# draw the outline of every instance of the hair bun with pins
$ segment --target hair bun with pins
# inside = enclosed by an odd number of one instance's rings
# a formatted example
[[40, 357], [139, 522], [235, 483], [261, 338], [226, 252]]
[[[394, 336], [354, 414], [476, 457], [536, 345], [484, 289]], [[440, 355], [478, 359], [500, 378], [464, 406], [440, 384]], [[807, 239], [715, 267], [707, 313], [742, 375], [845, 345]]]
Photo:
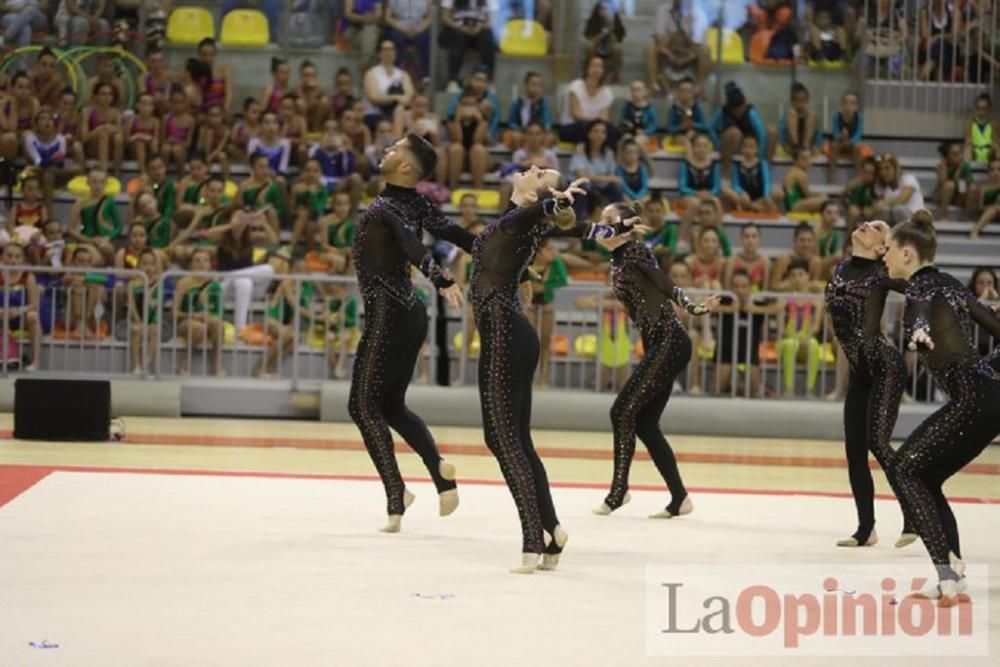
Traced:
[[913, 225], [919, 229], [933, 234], [934, 228], [934, 217], [932, 213], [925, 208], [921, 208], [912, 214], [910, 220]]

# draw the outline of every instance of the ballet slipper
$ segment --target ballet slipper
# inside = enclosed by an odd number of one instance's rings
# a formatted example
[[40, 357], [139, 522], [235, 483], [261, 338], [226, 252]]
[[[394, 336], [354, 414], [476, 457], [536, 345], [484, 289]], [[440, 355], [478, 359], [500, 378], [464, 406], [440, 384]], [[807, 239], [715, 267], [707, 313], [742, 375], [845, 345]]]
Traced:
[[876, 530], [873, 528], [865, 541], [862, 543], [854, 536], [841, 540], [835, 544], [839, 547], [843, 547], [852, 548], [865, 546], [866, 547], [873, 546], [878, 543], [878, 538]]
[[529, 574], [533, 573], [538, 569], [540, 554], [528, 552], [522, 554], [522, 560], [521, 565], [510, 570], [511, 573], [518, 574]]
[[[389, 533], [395, 533], [399, 532], [401, 525], [402, 514], [389, 514], [387, 524], [378, 530], [382, 532]], [[410, 506], [414, 502], [415, 496], [408, 489], [404, 489], [403, 502], [404, 510]]]
[[670, 519], [679, 516], [683, 516], [693, 512], [693, 503], [690, 498], [690, 496], [686, 496], [682, 502], [676, 514], [672, 513], [668, 508], [648, 516], [652, 519]]
[[966, 594], [967, 583], [964, 577], [958, 580], [944, 579], [934, 586], [909, 596], [909, 598], [936, 602], [937, 606], [946, 608], [962, 604], [970, 604], [972, 599]]
[[439, 473], [442, 478], [448, 481], [452, 481], [456, 479], [456, 469], [454, 464], [441, 460], [438, 465], [439, 469]]
[[[594, 514], [604, 516], [609, 515], [616, 509], [612, 509], [606, 502], [602, 502], [600, 505], [592, 510]], [[619, 509], [630, 502], [631, 498], [630, 493], [626, 492], [623, 497], [621, 504], [617, 509]]]
[[556, 525], [553, 531], [552, 538], [542, 555], [542, 561], [538, 568], [539, 570], [548, 571], [555, 570], [558, 566], [561, 554], [564, 547], [568, 540], [568, 535], [560, 525]]
[[457, 489], [445, 490], [439, 494], [439, 516], [444, 517], [451, 515], [459, 506], [459, 498]]
[[917, 540], [918, 536], [917, 534], [909, 532], [902, 532], [893, 546], [898, 549], [903, 548], [913, 543]]

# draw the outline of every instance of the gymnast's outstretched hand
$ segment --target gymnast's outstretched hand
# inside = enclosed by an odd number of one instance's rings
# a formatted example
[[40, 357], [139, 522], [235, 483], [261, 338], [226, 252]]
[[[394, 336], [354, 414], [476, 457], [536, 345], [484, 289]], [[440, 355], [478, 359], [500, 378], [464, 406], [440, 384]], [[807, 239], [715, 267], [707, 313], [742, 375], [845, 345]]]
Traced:
[[720, 295], [712, 295], [700, 304], [692, 304], [686, 310], [691, 314], [697, 316], [702, 316], [715, 311], [719, 307], [721, 300]]
[[916, 328], [912, 334], [908, 346], [909, 350], [916, 350], [919, 346], [923, 346], [930, 350], [934, 350], [934, 343], [928, 330], [924, 328]]
[[557, 199], [566, 199], [570, 204], [574, 203], [576, 195], [585, 195], [586, 191], [582, 188], [590, 181], [585, 178], [581, 178], [574, 181], [563, 191], [559, 191], [554, 188], [549, 188], [550, 194]]

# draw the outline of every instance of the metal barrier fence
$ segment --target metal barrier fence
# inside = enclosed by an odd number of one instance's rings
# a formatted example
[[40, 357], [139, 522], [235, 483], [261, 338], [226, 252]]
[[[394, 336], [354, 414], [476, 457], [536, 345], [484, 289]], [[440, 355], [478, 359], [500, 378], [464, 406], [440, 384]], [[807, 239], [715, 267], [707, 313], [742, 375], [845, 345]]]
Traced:
[[[243, 271], [195, 273], [170, 270], [152, 282], [138, 270], [32, 267], [2, 267], [3, 288], [0, 296], [3, 374], [28, 369], [23, 359], [31, 348], [31, 366], [43, 371], [101, 376], [134, 374], [151, 379], [185, 375], [283, 379], [295, 389], [348, 376], [363, 324], [361, 302], [354, 277], [301, 274], [278, 275], [265, 265]], [[834, 339], [821, 294], [760, 292], [743, 302], [733, 292], [724, 292], [721, 311], [698, 319], [679, 313], [692, 340], [692, 360], [676, 388], [687, 393], [737, 397], [836, 398], [846, 391], [847, 364]], [[637, 332], [605, 284], [579, 283], [560, 288], [550, 305], [529, 305], [526, 312], [540, 332], [542, 351], [537, 384], [559, 389], [618, 392], [644, 353]], [[477, 381], [479, 342], [470, 307], [445, 313], [443, 326], [450, 384], [473, 384]], [[907, 397], [919, 401], [939, 401], [943, 398], [903, 339], [902, 298], [894, 294], [887, 302], [884, 333], [904, 354], [909, 374]], [[428, 339], [416, 373], [416, 381], [428, 381], [438, 358], [437, 298], [429, 284], [420, 282], [429, 316]], [[996, 343], [979, 330], [974, 341], [982, 354], [991, 353]], [[697, 301], [710, 293], [703, 290], [689, 290]]]

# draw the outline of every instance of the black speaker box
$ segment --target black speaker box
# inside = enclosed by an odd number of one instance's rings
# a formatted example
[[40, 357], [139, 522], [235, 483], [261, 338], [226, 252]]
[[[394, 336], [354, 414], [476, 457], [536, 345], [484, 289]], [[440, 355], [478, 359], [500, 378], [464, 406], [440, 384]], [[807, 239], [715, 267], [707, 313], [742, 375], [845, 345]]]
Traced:
[[110, 381], [45, 379], [28, 379], [22, 378], [15, 380], [14, 420], [14, 437], [18, 439], [39, 440], [109, 441], [111, 397]]

